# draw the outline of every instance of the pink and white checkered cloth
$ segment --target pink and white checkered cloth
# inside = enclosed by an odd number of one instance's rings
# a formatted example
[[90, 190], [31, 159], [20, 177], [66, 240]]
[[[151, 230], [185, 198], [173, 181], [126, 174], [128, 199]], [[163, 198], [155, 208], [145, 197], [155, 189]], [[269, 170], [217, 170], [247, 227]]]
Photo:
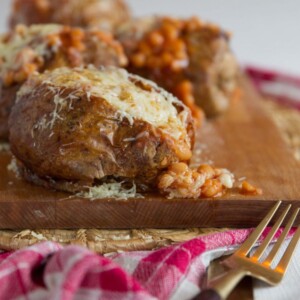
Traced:
[[[63, 247], [56, 243], [46, 242], [11, 253], [0, 254], [0, 299], [58, 299], [64, 300], [73, 299], [107, 299], [111, 300], [116, 299], [189, 299], [199, 292], [205, 273], [206, 268], [211, 260], [231, 252], [247, 238], [252, 229], [235, 230], [199, 237], [187, 242], [153, 251], [130, 252], [117, 254], [109, 258], [98, 255], [84, 248], [77, 246], [71, 246]], [[264, 231], [263, 238], [269, 232], [268, 228]], [[279, 230], [276, 235], [277, 238], [282, 231]]]
[[295, 108], [300, 110], [300, 77], [293, 76], [279, 72], [270, 70], [266, 70], [255, 66], [247, 66], [244, 70], [247, 75], [251, 78], [255, 86], [262, 95], [269, 97], [278, 102]]
[[[252, 229], [235, 230], [199, 237], [187, 242], [152, 251], [129, 252], [114, 255], [109, 258], [98, 255], [78, 246], [63, 247], [56, 243], [46, 242], [11, 253], [0, 253], [0, 299], [65, 299], [90, 299], [174, 299], [190, 299], [200, 291], [204, 278], [206, 268], [213, 259], [229, 253], [236, 249], [247, 237]], [[300, 108], [300, 80], [292, 77], [254, 68], [247, 68], [246, 72], [250, 75], [258, 89], [264, 94], [273, 97], [296, 108]], [[268, 227], [263, 234], [262, 238], [269, 232]], [[282, 231], [278, 230], [275, 239]]]

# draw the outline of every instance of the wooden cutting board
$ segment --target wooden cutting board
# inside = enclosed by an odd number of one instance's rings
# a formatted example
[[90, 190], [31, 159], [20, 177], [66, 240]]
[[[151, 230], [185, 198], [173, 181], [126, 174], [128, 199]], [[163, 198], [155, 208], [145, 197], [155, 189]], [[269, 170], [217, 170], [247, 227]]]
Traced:
[[[0, 152], [0, 229], [83, 228], [173, 228], [196, 227], [247, 227], [257, 225], [276, 200], [283, 200], [284, 204], [292, 203], [294, 207], [300, 207], [300, 165], [294, 158], [268, 114], [262, 106], [259, 97], [247, 80], [242, 81], [244, 98], [233, 105], [226, 115], [206, 123], [198, 133], [198, 142], [196, 146], [193, 163], [212, 162], [217, 166], [227, 168], [233, 172], [237, 179], [246, 177], [248, 181], [263, 189], [263, 196], [244, 196], [239, 194], [238, 190], [234, 190], [221, 198], [192, 200], [188, 199], [178, 199], [168, 200], [158, 195], [148, 195], [143, 199], [116, 200], [112, 199], [105, 199], [93, 201], [72, 197], [68, 194], [45, 189], [16, 178], [13, 172], [7, 170], [7, 165], [10, 161], [10, 153]], [[300, 225], [300, 215], [296, 221]]]

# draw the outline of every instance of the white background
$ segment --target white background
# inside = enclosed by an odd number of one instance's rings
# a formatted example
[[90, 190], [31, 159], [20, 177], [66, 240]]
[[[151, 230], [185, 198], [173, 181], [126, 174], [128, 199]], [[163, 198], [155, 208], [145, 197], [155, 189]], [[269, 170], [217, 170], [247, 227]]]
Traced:
[[[233, 39], [232, 46], [241, 63], [249, 63], [281, 70], [300, 75], [300, 0], [128, 0], [132, 7], [135, 14], [140, 15], [144, 15], [156, 13], [163, 14], [172, 14], [178, 16], [200, 15], [203, 19], [218, 23], [233, 33]], [[10, 0], [0, 0], [0, 31], [5, 31], [6, 20], [9, 13]]]

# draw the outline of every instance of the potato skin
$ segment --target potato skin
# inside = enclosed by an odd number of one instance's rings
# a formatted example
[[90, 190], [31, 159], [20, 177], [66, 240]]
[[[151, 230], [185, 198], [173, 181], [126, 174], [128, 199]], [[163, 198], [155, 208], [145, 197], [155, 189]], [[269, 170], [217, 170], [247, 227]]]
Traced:
[[123, 0], [42, 0], [14, 0], [10, 20], [10, 27], [13, 28], [18, 24], [26, 24], [24, 25], [39, 24], [53, 23], [83, 27], [89, 27], [96, 26], [103, 30], [111, 31], [116, 27], [130, 18], [130, 12], [129, 8]]
[[132, 73], [140, 75], [153, 81], [175, 95], [194, 111], [194, 103], [202, 108], [208, 117], [213, 117], [226, 111], [230, 104], [231, 99], [235, 97], [238, 91], [237, 81], [239, 72], [238, 64], [229, 46], [229, 35], [224, 31], [216, 26], [203, 23], [198, 18], [182, 19], [174, 19], [167, 17], [154, 17], [150, 18], [141, 18], [123, 25], [117, 31], [116, 36], [122, 44], [129, 59], [128, 70]]
[[[171, 137], [164, 134], [157, 128], [145, 121], [136, 119], [132, 125], [126, 118], [116, 120], [116, 108], [100, 97], [82, 95], [69, 106], [62, 107], [59, 111], [60, 116], [51, 128], [47, 126], [37, 126], [43, 116], [48, 116], [56, 109], [53, 100], [55, 94], [50, 91], [48, 84], [32, 78], [26, 85], [31, 88], [32, 92], [21, 95], [12, 110], [9, 121], [11, 150], [23, 167], [23, 175], [29, 180], [44, 186], [72, 192], [81, 190], [111, 176], [120, 180], [134, 180], [136, 184], [151, 186], [155, 184], [158, 174], [170, 164], [181, 160], [176, 151], [175, 146], [177, 142]], [[189, 113], [186, 126], [187, 133], [192, 144], [194, 136], [194, 127], [192, 118]], [[60, 97], [66, 97], [75, 91], [71, 89], [65, 89]], [[135, 139], [131, 137], [140, 137]]]
[[1, 84], [0, 87], [0, 141], [2, 140], [6, 141], [8, 137], [8, 122], [9, 114], [11, 110], [11, 107], [14, 105], [15, 101], [16, 94], [20, 87], [19, 83], [10, 87], [6, 88]]

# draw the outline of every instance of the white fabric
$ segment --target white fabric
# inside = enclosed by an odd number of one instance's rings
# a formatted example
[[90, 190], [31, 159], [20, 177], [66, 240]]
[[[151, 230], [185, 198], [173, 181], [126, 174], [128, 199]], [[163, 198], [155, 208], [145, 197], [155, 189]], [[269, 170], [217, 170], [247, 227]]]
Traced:
[[[282, 282], [277, 286], [273, 287], [263, 283], [257, 280], [254, 281], [254, 300], [294, 300], [300, 299], [300, 241], [297, 247], [296, 252], [293, 256], [292, 260], [284, 278]], [[279, 258], [284, 251], [289, 241], [287, 241], [281, 250], [279, 256]]]

